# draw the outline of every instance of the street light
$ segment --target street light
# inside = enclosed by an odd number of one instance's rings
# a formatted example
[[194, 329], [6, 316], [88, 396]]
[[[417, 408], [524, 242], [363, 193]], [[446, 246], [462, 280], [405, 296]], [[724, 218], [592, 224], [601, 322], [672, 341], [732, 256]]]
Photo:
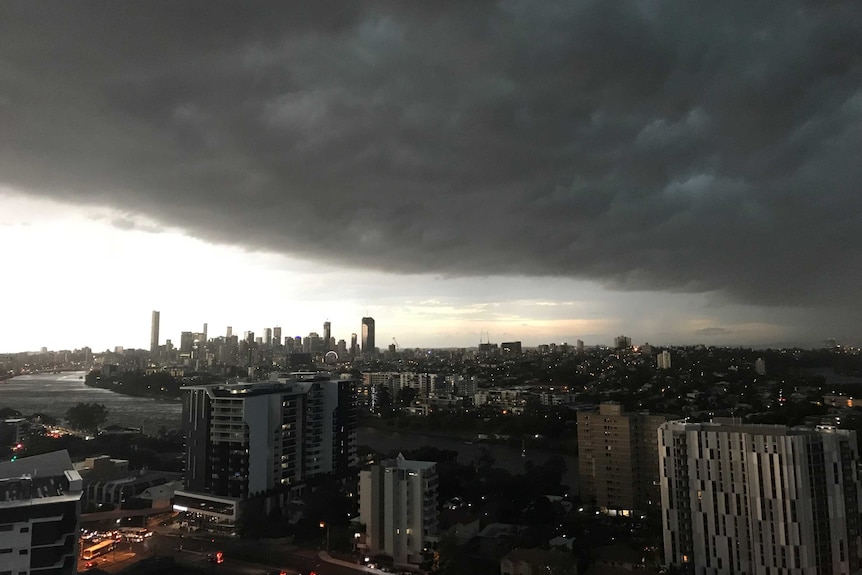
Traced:
[[321, 529], [326, 528], [326, 548], [327, 553], [329, 552], [330, 544], [330, 528], [329, 524], [322, 521], [318, 524]]

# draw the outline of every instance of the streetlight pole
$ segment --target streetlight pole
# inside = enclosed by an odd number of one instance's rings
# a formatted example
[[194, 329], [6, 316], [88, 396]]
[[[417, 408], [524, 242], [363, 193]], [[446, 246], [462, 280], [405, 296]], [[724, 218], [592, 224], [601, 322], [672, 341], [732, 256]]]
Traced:
[[326, 547], [325, 549], [327, 553], [329, 553], [330, 545], [330, 526], [329, 524], [321, 521], [319, 525], [321, 529], [326, 528]]

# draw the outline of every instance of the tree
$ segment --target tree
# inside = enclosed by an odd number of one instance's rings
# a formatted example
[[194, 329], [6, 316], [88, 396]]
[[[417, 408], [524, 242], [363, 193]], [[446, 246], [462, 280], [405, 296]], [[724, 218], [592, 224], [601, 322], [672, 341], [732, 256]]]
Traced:
[[95, 433], [105, 422], [107, 418], [108, 410], [103, 404], [91, 403], [79, 403], [68, 409], [66, 413], [66, 419], [70, 426], [78, 430]]
[[467, 553], [463, 546], [459, 545], [457, 541], [453, 536], [447, 535], [442, 538], [439, 542], [435, 553], [433, 566], [431, 572], [435, 575], [468, 575], [474, 573], [469, 564]]

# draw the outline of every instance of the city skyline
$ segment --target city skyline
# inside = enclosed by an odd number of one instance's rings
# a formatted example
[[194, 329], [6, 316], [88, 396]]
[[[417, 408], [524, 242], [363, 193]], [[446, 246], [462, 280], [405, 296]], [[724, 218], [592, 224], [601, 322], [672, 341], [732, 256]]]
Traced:
[[4, 248], [2, 349], [148, 347], [148, 313], [162, 310], [162, 334], [194, 329], [200, 323], [261, 328], [277, 324], [301, 335], [330, 320], [339, 339], [359, 331], [357, 317], [375, 317], [378, 347], [461, 347], [475, 345], [489, 331], [496, 341], [603, 343], [624, 332], [639, 343], [814, 347], [828, 337], [852, 346], [862, 344], [862, 319], [854, 311], [862, 275], [856, 227], [862, 216], [858, 154], [862, 124], [862, 30], [858, 3], [694, 6], [669, 0], [622, 6], [591, 0], [541, 2], [460, 3], [388, 5], [368, 2], [245, 4], [241, 7], [138, 4], [92, 7], [24, 3], [5, 6], [0, 21], [0, 65], [6, 82], [0, 98], [0, 240]]

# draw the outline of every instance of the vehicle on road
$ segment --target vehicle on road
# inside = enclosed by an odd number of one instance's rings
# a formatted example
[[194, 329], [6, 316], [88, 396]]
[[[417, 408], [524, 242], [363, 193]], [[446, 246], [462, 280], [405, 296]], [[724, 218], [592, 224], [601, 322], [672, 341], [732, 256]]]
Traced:
[[109, 539], [87, 548], [82, 552], [82, 559], [89, 561], [96, 557], [97, 557], [114, 549], [115, 545], [115, 541], [113, 539]]

